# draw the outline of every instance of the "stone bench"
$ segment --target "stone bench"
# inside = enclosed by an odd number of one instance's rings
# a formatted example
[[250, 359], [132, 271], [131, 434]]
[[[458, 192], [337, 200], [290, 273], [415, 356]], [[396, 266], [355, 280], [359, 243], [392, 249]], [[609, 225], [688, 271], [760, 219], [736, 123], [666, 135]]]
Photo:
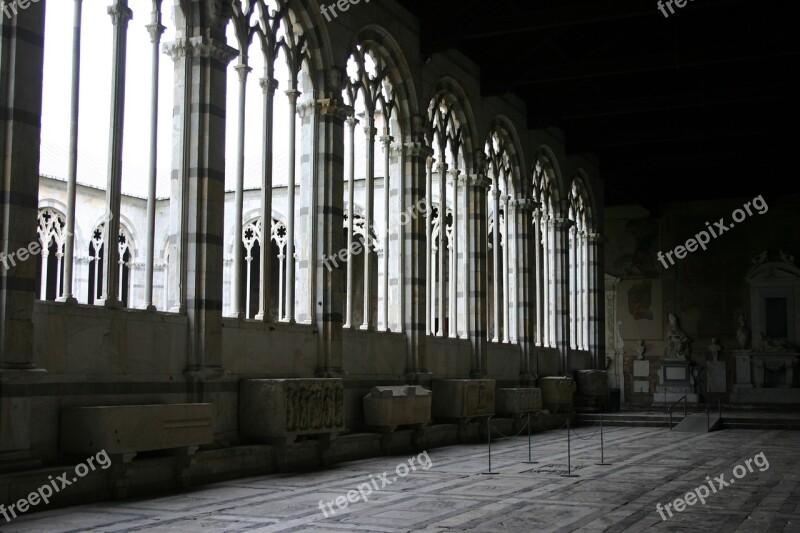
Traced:
[[240, 383], [239, 402], [239, 426], [242, 437], [250, 442], [291, 444], [298, 436], [323, 435], [332, 438], [345, 430], [344, 409], [344, 393], [343, 380], [336, 378], [308, 378], [306, 379], [252, 379], [244, 380]]
[[495, 380], [491, 379], [450, 379], [433, 381], [433, 418], [445, 420], [478, 418], [485, 418], [495, 414]]
[[65, 408], [61, 411], [60, 428], [60, 448], [63, 453], [85, 456], [104, 450], [111, 456], [124, 456], [125, 462], [129, 462], [139, 452], [173, 449], [188, 449], [192, 454], [199, 446], [213, 443], [212, 421], [215, 415], [215, 405], [207, 403], [197, 404], [138, 405], [80, 407]]
[[414, 386], [375, 386], [363, 399], [364, 416], [366, 426], [383, 430], [393, 431], [399, 426], [425, 426], [431, 423], [432, 393], [420, 385]]
[[498, 388], [496, 392], [496, 410], [498, 414], [509, 415], [521, 415], [529, 413], [534, 413], [542, 410], [542, 391], [538, 388]]

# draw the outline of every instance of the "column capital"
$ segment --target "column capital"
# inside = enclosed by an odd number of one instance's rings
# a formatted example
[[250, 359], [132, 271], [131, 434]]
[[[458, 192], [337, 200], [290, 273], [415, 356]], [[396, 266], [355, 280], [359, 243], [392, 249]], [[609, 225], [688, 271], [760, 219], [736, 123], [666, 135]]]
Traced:
[[444, 160], [439, 162], [437, 172], [441, 175], [446, 176], [449, 168], [447, 164]]
[[296, 104], [297, 100], [300, 96], [302, 93], [296, 89], [292, 88], [285, 90], [285, 93], [289, 99], [291, 105], [292, 104]]
[[491, 182], [485, 175], [481, 174], [471, 174], [468, 179], [468, 185], [476, 189], [481, 189], [488, 190], [491, 184]]
[[242, 62], [233, 67], [237, 73], [239, 77], [240, 82], [244, 82], [246, 80], [247, 76], [253, 69], [247, 64], [247, 60], [246, 56], [241, 58]]
[[344, 104], [340, 98], [323, 98], [317, 100], [317, 104], [319, 107], [320, 116], [336, 116], [345, 119], [353, 114], [353, 108]]
[[274, 78], [270, 77], [263, 77], [259, 79], [259, 85], [264, 93], [269, 93], [274, 95], [275, 92], [279, 86], [279, 81]]
[[394, 138], [390, 135], [386, 134], [379, 137], [378, 140], [382, 143], [387, 146], [390, 145]]
[[528, 198], [522, 197], [510, 200], [510, 205], [523, 212], [528, 212], [533, 213], [537, 206], [536, 203], [532, 200]]
[[318, 104], [313, 101], [307, 101], [297, 106], [297, 113], [301, 118], [305, 118], [307, 116], [318, 109]]
[[107, 7], [107, 13], [111, 16], [113, 25], [121, 24], [127, 26], [128, 22], [133, 18], [133, 13], [127, 4], [127, 0], [116, 0], [113, 5]]
[[586, 237], [587, 241], [593, 244], [600, 244], [600, 245], [604, 244], [609, 240], [605, 236], [599, 233], [591, 232], [586, 232]]
[[155, 22], [145, 26], [150, 35], [152, 44], [156, 44], [160, 42], [162, 36], [166, 29], [166, 27], [159, 22]]
[[169, 56], [175, 61], [185, 57], [195, 57], [216, 59], [226, 65], [239, 55], [239, 51], [223, 42], [215, 39], [202, 36], [179, 39], [163, 45], [162, 51]]
[[567, 218], [558, 218], [556, 219], [552, 219], [552, 223], [555, 228], [559, 230], [568, 230], [574, 226], [575, 222]]
[[404, 143], [402, 146], [403, 152], [405, 156], [416, 158], [426, 157], [427, 160], [434, 152], [424, 142], [418, 141], [410, 141]]
[[367, 124], [364, 127], [364, 132], [368, 139], [373, 139], [377, 136], [378, 130], [372, 125], [374, 121], [370, 120], [367, 120]]

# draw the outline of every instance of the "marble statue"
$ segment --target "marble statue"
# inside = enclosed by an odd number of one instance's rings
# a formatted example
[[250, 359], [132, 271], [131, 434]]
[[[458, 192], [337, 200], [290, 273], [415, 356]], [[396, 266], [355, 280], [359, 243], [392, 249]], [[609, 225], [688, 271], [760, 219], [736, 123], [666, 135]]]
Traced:
[[783, 339], [773, 339], [769, 337], [763, 332], [761, 332], [761, 350], [764, 352], [795, 352], [800, 351], [800, 347], [799, 347], [788, 341]]
[[640, 340], [638, 345], [636, 349], [638, 356], [637, 354], [637, 359], [639, 360], [643, 360], [644, 358], [644, 354], [646, 351], [646, 345], [644, 340]]
[[738, 325], [736, 333], [736, 337], [737, 341], [742, 349], [745, 349], [749, 347], [751, 339], [751, 333], [749, 329], [746, 324], [745, 315], [741, 313], [738, 318]]
[[677, 315], [669, 313], [669, 329], [665, 341], [665, 359], [674, 360], [687, 360], [690, 355], [691, 351], [689, 344], [690, 340], [683, 330], [679, 327]]
[[712, 361], [718, 361], [718, 355], [722, 348], [719, 344], [717, 338], [712, 338], [711, 344], [708, 348], [712, 355]]

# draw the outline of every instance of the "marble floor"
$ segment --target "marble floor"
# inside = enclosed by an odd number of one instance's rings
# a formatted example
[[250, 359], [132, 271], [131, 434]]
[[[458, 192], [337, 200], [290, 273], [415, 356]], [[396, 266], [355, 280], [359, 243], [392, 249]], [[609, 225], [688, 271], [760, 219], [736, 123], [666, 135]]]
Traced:
[[[382, 457], [341, 464], [324, 471], [292, 475], [276, 474], [207, 485], [178, 494], [57, 509], [25, 515], [7, 524], [0, 517], [0, 532], [156, 531], [171, 532], [222, 531], [399, 532], [422, 531], [526, 531], [693, 531], [800, 532], [800, 466], [797, 460], [800, 433], [789, 431], [725, 430], [707, 434], [676, 433], [660, 428], [608, 427], [604, 432], [606, 465], [600, 465], [600, 435], [596, 426], [573, 429], [570, 466], [575, 477], [564, 477], [567, 467], [567, 430], [534, 434], [532, 452], [536, 464], [528, 464], [528, 440], [525, 435], [492, 442], [492, 475], [488, 475], [487, 445], [465, 445], [434, 449], [414, 458], [413, 468], [406, 469], [412, 456]], [[711, 481], [717, 491], [679, 513], [675, 508], [675, 500]], [[674, 505], [664, 521], [656, 509], [658, 503]], [[730, 486], [717, 489], [719, 476]], [[753, 472], [746, 469], [747, 460], [764, 453], [749, 464]], [[368, 501], [353, 491], [360, 487]]]

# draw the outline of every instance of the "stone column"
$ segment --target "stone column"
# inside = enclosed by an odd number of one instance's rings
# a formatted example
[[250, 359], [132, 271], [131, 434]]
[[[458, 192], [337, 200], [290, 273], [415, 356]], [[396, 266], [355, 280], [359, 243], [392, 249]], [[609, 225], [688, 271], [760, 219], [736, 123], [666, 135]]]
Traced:
[[152, 46], [151, 75], [150, 142], [147, 217], [147, 224], [144, 291], [144, 308], [153, 312], [157, 307], [153, 304], [154, 253], [155, 235], [155, 222], [157, 173], [158, 119], [159, 102], [158, 97], [159, 75], [161, 37], [166, 29], [161, 23], [161, 6], [162, 0], [153, 0], [153, 6], [151, 22], [146, 28], [150, 34]]
[[578, 341], [579, 300], [578, 290], [579, 270], [579, 257], [578, 253], [579, 243], [579, 234], [577, 226], [573, 225], [568, 231], [569, 258], [568, 279], [568, 295], [570, 303], [569, 307], [570, 329], [570, 348], [579, 350]]
[[426, 347], [425, 343], [427, 334], [431, 331], [429, 296], [430, 236], [430, 214], [432, 210], [430, 191], [430, 174], [432, 150], [425, 144], [421, 130], [426, 118], [417, 116], [413, 119], [414, 130], [409, 141], [403, 144], [402, 165], [404, 182], [402, 187], [403, 203], [412, 215], [407, 223], [401, 227], [402, 257], [402, 290], [404, 291], [402, 316], [407, 352], [406, 374], [410, 383], [418, 383], [427, 373]]
[[480, 152], [477, 156], [477, 172], [470, 177], [469, 183], [465, 190], [466, 198], [467, 228], [467, 247], [466, 254], [468, 267], [467, 284], [468, 306], [468, 334], [471, 342], [472, 356], [472, 377], [477, 378], [484, 377], [487, 373], [486, 362], [488, 326], [487, 290], [488, 280], [487, 261], [488, 235], [487, 200], [487, 192], [491, 183], [486, 174], [486, 156]]
[[343, 375], [342, 362], [342, 293], [344, 277], [343, 268], [328, 269], [321, 259], [337, 253], [344, 245], [342, 233], [343, 224], [344, 142], [344, 123], [347, 116], [352, 113], [352, 109], [344, 105], [337, 96], [318, 100], [314, 128], [316, 132], [315, 151], [315, 167], [317, 188], [315, 206], [317, 235], [313, 257], [320, 258], [314, 265], [315, 270], [316, 311], [314, 317], [318, 332], [318, 356], [317, 375], [321, 377], [334, 377]]
[[426, 335], [431, 334], [435, 334], [433, 307], [435, 282], [433, 272], [433, 238], [432, 227], [433, 219], [432, 196], [433, 192], [432, 185], [432, 177], [434, 160], [433, 156], [433, 152], [426, 158], [425, 165], [426, 171], [425, 194], [426, 210], [425, 214], [426, 226], [426, 244], [425, 248], [426, 258], [426, 268], [424, 276], [426, 283]]
[[260, 268], [259, 285], [259, 310], [255, 317], [258, 321], [271, 322], [277, 317], [272, 317], [270, 311], [272, 271], [271, 266], [272, 206], [273, 169], [274, 147], [273, 142], [274, 98], [278, 85], [277, 80], [267, 75], [259, 80], [263, 95], [262, 159], [262, 178], [260, 195], [261, 207], [261, 235], [259, 261]]
[[535, 297], [533, 301], [535, 302], [535, 342], [536, 346], [543, 346], [544, 331], [544, 316], [545, 310], [544, 306], [543, 279], [544, 267], [543, 263], [544, 259], [544, 254], [542, 250], [542, 233], [541, 229], [542, 221], [542, 213], [540, 207], [534, 210], [533, 219], [533, 235], [535, 278]]
[[458, 290], [459, 253], [458, 244], [459, 235], [458, 228], [458, 222], [459, 212], [458, 208], [459, 200], [458, 188], [460, 171], [457, 167], [457, 155], [453, 156], [454, 167], [450, 172], [450, 180], [453, 188], [452, 211], [453, 224], [452, 231], [452, 241], [450, 244], [452, 261], [449, 272], [450, 282], [450, 289], [449, 296], [450, 301], [449, 338], [458, 338], [458, 323], [459, 319]]
[[376, 127], [374, 129], [374, 118], [368, 111], [365, 115], [366, 158], [365, 201], [364, 218], [365, 244], [363, 253], [364, 259], [364, 309], [363, 322], [360, 329], [365, 330], [373, 330], [375, 325], [372, 310], [372, 303], [375, 290], [372, 281], [371, 248], [374, 244], [372, 240], [372, 232], [374, 228], [374, 172]]
[[506, 194], [502, 194], [500, 199], [503, 207], [503, 214], [502, 223], [503, 223], [501, 240], [502, 244], [502, 262], [503, 270], [502, 274], [503, 284], [502, 307], [502, 319], [503, 323], [502, 332], [502, 343], [510, 343], [510, 313], [512, 308], [510, 298], [511, 294], [510, 289], [510, 255], [509, 251], [511, 244], [509, 237], [509, 220], [511, 217], [509, 210], [509, 201], [510, 197]]
[[390, 157], [391, 143], [393, 139], [389, 134], [388, 123], [384, 129], [384, 134], [380, 139], [383, 145], [384, 153], [384, 173], [383, 182], [384, 204], [384, 224], [381, 230], [383, 247], [382, 262], [383, 267], [382, 286], [382, 309], [383, 321], [381, 324], [381, 331], [390, 332], [389, 315], [389, 227], [390, 203], [390, 181], [389, 177], [390, 171]]
[[120, 256], [117, 244], [120, 230], [120, 216], [124, 119], [128, 22], [134, 17], [127, 0], [114, 0], [113, 5], [108, 7], [108, 13], [111, 17], [114, 28], [112, 50], [113, 55], [112, 66], [112, 90], [109, 135], [108, 166], [106, 197], [107, 213], [104, 230], [103, 259], [103, 286], [102, 295], [98, 304], [114, 308], [122, 304], [118, 295], [121, 282], [119, 264]]
[[[355, 211], [354, 207], [355, 171], [355, 127], [358, 121], [354, 116], [349, 116], [346, 120], [348, 128], [349, 141], [348, 150], [349, 159], [348, 174], [348, 193], [347, 216], [347, 241], [348, 259], [346, 267], [347, 271], [346, 296], [345, 294], [346, 305], [344, 321], [344, 326], [349, 328], [353, 326], [354, 269], [355, 262], [349, 257], [354, 238], [354, 221]], [[332, 250], [331, 253], [336, 253], [336, 250]]]
[[500, 338], [500, 294], [499, 290], [500, 278], [500, 273], [499, 264], [501, 243], [500, 230], [501, 221], [499, 212], [500, 202], [500, 194], [497, 175], [492, 183], [492, 188], [490, 192], [493, 208], [493, 244], [492, 248], [493, 268], [493, 335], [492, 342], [499, 342]]
[[[234, 193], [233, 236], [232, 250], [233, 256], [233, 268], [231, 274], [231, 301], [230, 316], [238, 319], [247, 318], [242, 306], [243, 282], [243, 274], [244, 249], [243, 238], [243, 199], [244, 177], [246, 104], [246, 91], [248, 75], [252, 70], [248, 65], [247, 50], [239, 50], [239, 64], [235, 67], [239, 80], [238, 93], [237, 128], [236, 179]], [[249, 280], [249, 274], [245, 279]]]
[[221, 341], [223, 286], [224, 194], [225, 150], [226, 68], [238, 52], [224, 42], [226, 20], [213, 18], [206, 9], [205, 2], [189, 1], [176, 8], [177, 41], [164, 46], [175, 62], [175, 94], [171, 214], [172, 218], [170, 259], [177, 265], [175, 275], [179, 287], [173, 296], [179, 311], [186, 312], [189, 331], [187, 375], [195, 380], [222, 375], [222, 348]]
[[554, 285], [554, 298], [555, 342], [560, 354], [562, 376], [571, 374], [570, 359], [570, 328], [569, 275], [569, 254], [568, 237], [570, 229], [574, 223], [568, 219], [563, 218], [555, 220], [553, 233], [554, 243], [554, 277], [552, 281]]
[[67, 183], [67, 201], [65, 246], [64, 283], [63, 296], [56, 295], [56, 300], [72, 303], [78, 303], [73, 291], [74, 277], [75, 251], [75, 231], [77, 179], [78, 142], [79, 124], [80, 66], [82, 22], [82, 0], [74, 0], [72, 54], [71, 77], [71, 93], [69, 157]]
[[514, 310], [518, 316], [517, 333], [521, 359], [520, 372], [520, 378], [523, 385], [531, 385], [536, 378], [533, 360], [535, 351], [537, 314], [536, 305], [536, 275], [537, 271], [535, 261], [537, 244], [531, 234], [536, 234], [534, 223], [534, 203], [529, 199], [521, 197], [512, 201], [515, 205], [515, 218], [514, 222], [516, 255], [515, 273], [517, 282], [516, 287], [516, 297], [517, 303]]
[[604, 333], [605, 315], [605, 307], [603, 303], [604, 249], [605, 238], [597, 233], [590, 233], [586, 236], [588, 252], [587, 263], [588, 279], [588, 308], [587, 312], [589, 321], [588, 334], [588, 345], [595, 362], [595, 369], [605, 369], [605, 337]]
[[0, 126], [0, 179], [0, 392], [0, 464], [7, 469], [19, 468], [30, 455], [31, 439], [31, 407], [25, 385], [45, 375], [47, 371], [35, 367], [33, 360], [33, 309], [37, 291], [36, 282], [37, 258], [21, 259], [32, 243], [38, 243], [37, 228], [42, 99], [44, 23], [45, 4], [30, 4], [28, 9], [0, 23], [2, 34], [0, 38]]
[[[438, 264], [436, 269], [438, 276], [437, 294], [438, 308], [438, 322], [436, 330], [436, 336], [440, 337], [444, 337], [444, 324], [446, 316], [445, 295], [446, 282], [445, 273], [447, 244], [446, 243], [446, 207], [447, 196], [446, 191], [446, 186], [448, 165], [444, 161], [440, 161], [438, 169], [439, 187], [439, 218], [438, 253]], [[440, 152], [444, 155], [444, 149]]]
[[287, 230], [286, 253], [286, 282], [285, 313], [284, 320], [291, 323], [295, 321], [295, 307], [296, 293], [295, 289], [296, 269], [295, 246], [296, 239], [295, 230], [295, 224], [296, 212], [295, 208], [296, 188], [296, 135], [297, 101], [301, 93], [293, 87], [285, 92], [289, 100], [289, 125], [287, 134], [289, 139], [287, 199]]

